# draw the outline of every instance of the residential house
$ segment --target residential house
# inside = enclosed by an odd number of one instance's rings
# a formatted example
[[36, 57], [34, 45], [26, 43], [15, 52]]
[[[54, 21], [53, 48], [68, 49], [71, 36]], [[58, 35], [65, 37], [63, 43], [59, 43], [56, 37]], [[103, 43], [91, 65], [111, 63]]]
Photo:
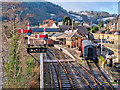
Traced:
[[107, 25], [107, 29], [112, 32], [115, 32], [120, 30], [120, 16], [119, 19], [115, 19], [108, 23]]
[[43, 27], [48, 28], [57, 28], [56, 21], [54, 21], [51, 19], [46, 19], [48, 20], [44, 20], [42, 25], [41, 23], [39, 27], [40, 28], [45, 28]]

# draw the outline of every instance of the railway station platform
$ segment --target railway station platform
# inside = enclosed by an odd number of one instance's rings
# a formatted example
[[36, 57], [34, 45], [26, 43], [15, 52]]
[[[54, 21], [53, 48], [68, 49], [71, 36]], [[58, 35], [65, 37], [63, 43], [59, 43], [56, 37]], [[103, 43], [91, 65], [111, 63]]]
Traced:
[[68, 48], [68, 46], [66, 45], [54, 45], [55, 47], [61, 49], [59, 48], [64, 49], [66, 49], [68, 52], [69, 53], [75, 58], [72, 59], [78, 59], [82, 60], [82, 57], [80, 57], [81, 53], [82, 52], [75, 48]]

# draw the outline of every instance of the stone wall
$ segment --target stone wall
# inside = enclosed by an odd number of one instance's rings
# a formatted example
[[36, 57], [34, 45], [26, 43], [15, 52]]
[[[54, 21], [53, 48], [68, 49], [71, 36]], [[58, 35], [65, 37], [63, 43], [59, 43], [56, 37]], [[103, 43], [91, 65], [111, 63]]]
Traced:
[[120, 35], [108, 34], [101, 34], [93, 33], [94, 39], [101, 39], [102, 38], [108, 41], [114, 41], [115, 44], [119, 44], [120, 46], [120, 39], [119, 41]]

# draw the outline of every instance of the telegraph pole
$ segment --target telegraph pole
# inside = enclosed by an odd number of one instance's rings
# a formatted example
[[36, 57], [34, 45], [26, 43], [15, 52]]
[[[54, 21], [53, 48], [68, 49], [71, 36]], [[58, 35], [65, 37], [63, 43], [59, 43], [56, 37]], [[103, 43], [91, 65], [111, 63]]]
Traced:
[[91, 20], [91, 34], [92, 32], [92, 18]]

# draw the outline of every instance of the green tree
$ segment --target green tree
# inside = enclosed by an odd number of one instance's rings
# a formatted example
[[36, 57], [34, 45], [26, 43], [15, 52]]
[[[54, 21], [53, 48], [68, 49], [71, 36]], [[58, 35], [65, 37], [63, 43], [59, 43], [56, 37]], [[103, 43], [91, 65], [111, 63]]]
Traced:
[[95, 33], [99, 30], [97, 26], [93, 27], [93, 28], [92, 32]]
[[68, 19], [70, 22], [70, 26], [72, 24], [71, 21], [70, 17], [69, 16], [65, 16], [62, 21], [64, 26], [66, 22], [66, 25], [68, 25]]
[[104, 26], [102, 21], [100, 21], [99, 25], [98, 23], [99, 29], [99, 30]]
[[87, 27], [88, 32], [92, 31], [91, 30], [91, 28], [89, 27]]
[[6, 25], [2, 26], [6, 29], [5, 30], [9, 27]]
[[[19, 83], [17, 82], [20, 81], [21, 76], [22, 78], [22, 74], [21, 71], [22, 73], [22, 68], [20, 64], [21, 64], [20, 57], [19, 45], [18, 40], [19, 40], [16, 32], [14, 32], [12, 36], [13, 36], [11, 39], [10, 45], [9, 48], [9, 55], [8, 59], [9, 59], [6, 64], [6, 69], [5, 76], [7, 76], [7, 80], [6, 84], [7, 82], [6, 87], [11, 88], [17, 87], [15, 86]], [[15, 25], [13, 25], [13, 26], [13, 31], [15, 28], [14, 29]], [[14, 19], [13, 22], [14, 23], [15, 23]]]
[[35, 67], [35, 63], [33, 58], [31, 57], [30, 56], [26, 62], [27, 67], [26, 70], [27, 75], [30, 75], [31, 74], [31, 70]]

